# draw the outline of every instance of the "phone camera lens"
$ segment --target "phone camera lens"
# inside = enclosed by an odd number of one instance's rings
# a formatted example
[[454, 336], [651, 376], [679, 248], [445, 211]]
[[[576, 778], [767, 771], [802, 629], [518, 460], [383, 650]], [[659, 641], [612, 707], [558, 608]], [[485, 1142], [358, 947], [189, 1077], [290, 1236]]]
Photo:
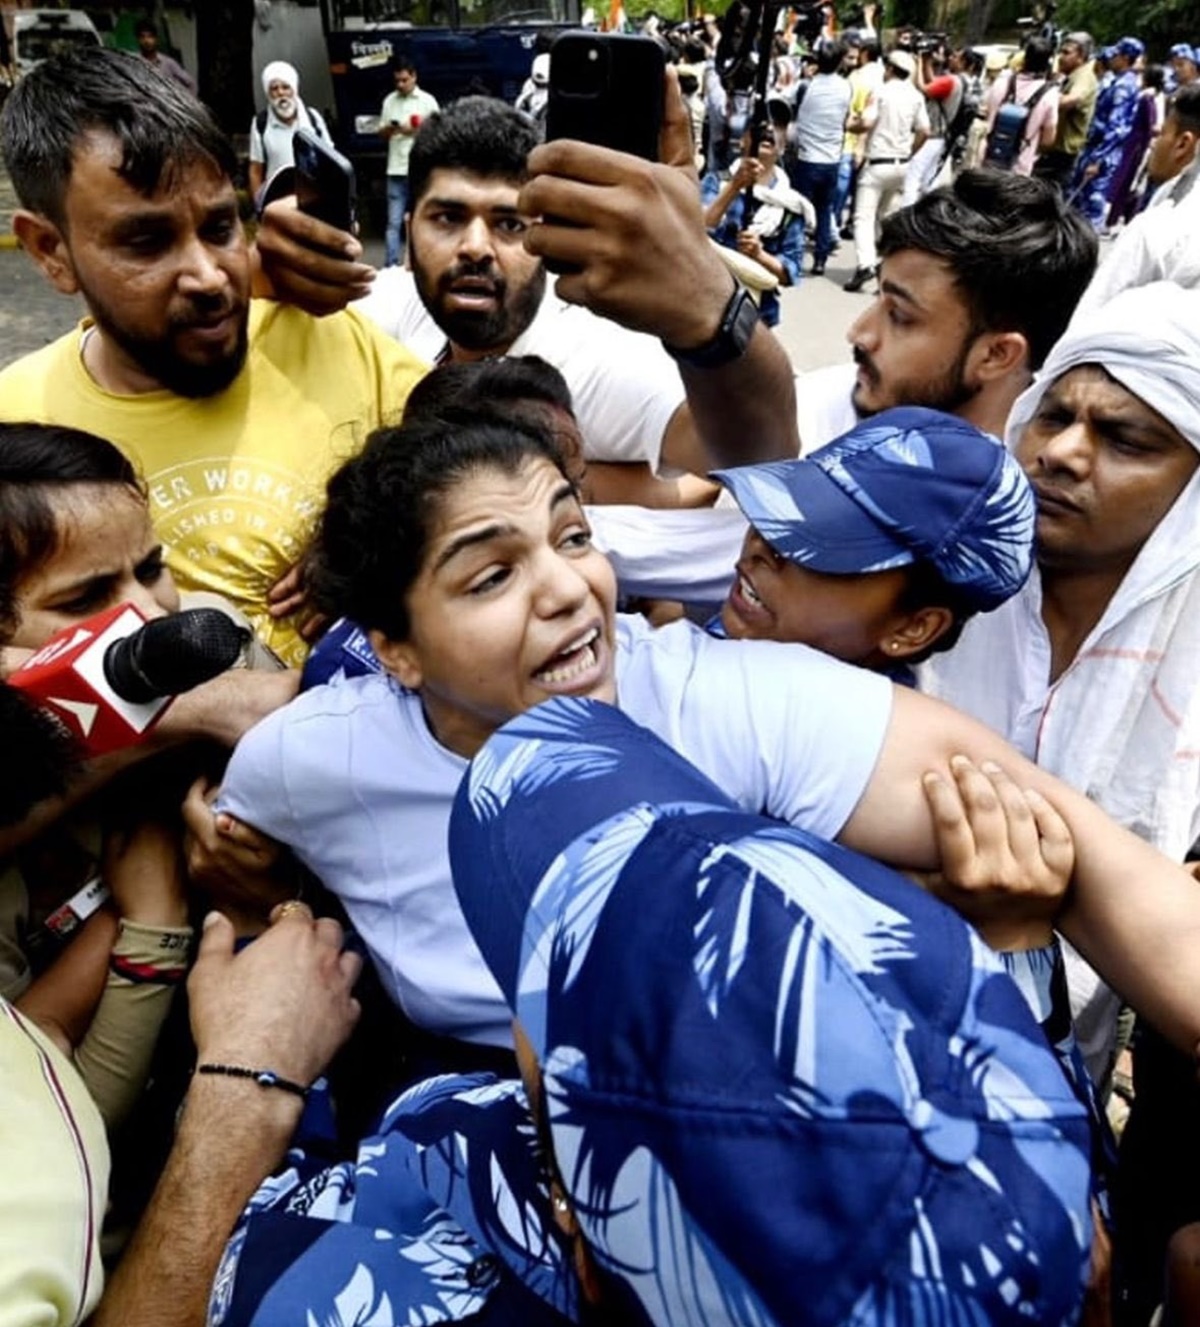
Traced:
[[591, 48], [587, 53], [587, 57], [589, 61], [594, 62], [599, 59], [599, 53], [597, 49]]

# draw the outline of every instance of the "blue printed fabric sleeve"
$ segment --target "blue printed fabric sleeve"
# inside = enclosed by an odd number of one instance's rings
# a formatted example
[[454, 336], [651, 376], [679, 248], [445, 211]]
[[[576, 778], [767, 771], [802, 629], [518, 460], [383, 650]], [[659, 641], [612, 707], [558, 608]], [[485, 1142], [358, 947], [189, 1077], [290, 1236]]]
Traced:
[[487, 1309], [489, 1322], [535, 1327], [558, 1327], [577, 1318], [577, 1295], [565, 1253], [548, 1226], [549, 1203], [537, 1161], [535, 1131], [520, 1084], [479, 1075], [430, 1079], [409, 1089], [388, 1108], [376, 1134], [361, 1142], [356, 1160], [327, 1167], [319, 1154], [293, 1147], [279, 1173], [265, 1181], [252, 1197], [226, 1247], [212, 1288], [208, 1327], [268, 1327], [281, 1323], [446, 1323], [474, 1320]]
[[1138, 87], [1136, 79], [1121, 77], [1113, 88], [1107, 116], [1098, 127], [1098, 138], [1089, 151], [1089, 159], [1114, 166], [1119, 160], [1134, 123], [1138, 105]]
[[[740, 229], [743, 206], [742, 196], [738, 193], [733, 200], [718, 225], [710, 228], [708, 233], [719, 243], [726, 247], [736, 248], [737, 237]], [[701, 184], [701, 205], [706, 210], [715, 201], [724, 185], [725, 181], [715, 172], [709, 172], [704, 177]]]
[[773, 238], [765, 242], [766, 249], [778, 259], [787, 273], [787, 283], [794, 286], [800, 284], [805, 247], [805, 226], [802, 218], [797, 216], [791, 218], [784, 229], [782, 236]]
[[1092, 1140], [1092, 1158], [1094, 1194], [1105, 1221], [1110, 1221], [1111, 1207], [1110, 1196], [1117, 1158], [1115, 1140], [1076, 1041], [1071, 1015], [1064, 960], [1059, 942], [1056, 936], [1048, 946], [1032, 950], [1001, 952], [997, 955], [1042, 1029], [1074, 1094], [1087, 1111]]

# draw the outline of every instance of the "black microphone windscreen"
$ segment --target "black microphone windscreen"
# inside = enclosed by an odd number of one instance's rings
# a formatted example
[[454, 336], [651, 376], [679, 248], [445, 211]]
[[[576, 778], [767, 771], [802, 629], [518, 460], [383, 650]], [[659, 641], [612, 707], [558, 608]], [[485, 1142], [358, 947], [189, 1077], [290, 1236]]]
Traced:
[[251, 634], [216, 608], [196, 608], [156, 619], [109, 647], [104, 660], [104, 673], [115, 694], [132, 703], [142, 703], [185, 692], [234, 666]]

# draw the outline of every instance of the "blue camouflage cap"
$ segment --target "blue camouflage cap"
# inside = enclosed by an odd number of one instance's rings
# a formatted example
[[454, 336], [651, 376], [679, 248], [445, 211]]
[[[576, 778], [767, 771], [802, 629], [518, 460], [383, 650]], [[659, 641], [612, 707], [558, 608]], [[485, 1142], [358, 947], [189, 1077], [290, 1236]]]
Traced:
[[1135, 60], [1141, 57], [1145, 51], [1145, 44], [1139, 39], [1132, 36], [1125, 36], [1118, 41], [1114, 48], [1115, 53], [1123, 56], [1131, 60]]
[[881, 412], [805, 458], [716, 471], [713, 476], [728, 488], [751, 524], [779, 554], [809, 569], [830, 574], [873, 573], [926, 561], [981, 612], [998, 606], [1022, 587], [1032, 568], [1037, 502], [1018, 462], [992, 437], [955, 416], [923, 408], [905, 407]]
[[999, 962], [960, 918], [911, 882], [881, 865], [780, 823], [744, 813], [681, 757], [613, 708], [580, 698], [558, 698], [509, 722], [476, 754], [457, 796], [449, 833], [455, 888], [472, 933], [539, 1058], [554, 1159], [594, 1258], [655, 1323], [886, 1327], [978, 1322], [1000, 1327], [1075, 1321], [1090, 1248], [1088, 1126], [1036, 1022]]

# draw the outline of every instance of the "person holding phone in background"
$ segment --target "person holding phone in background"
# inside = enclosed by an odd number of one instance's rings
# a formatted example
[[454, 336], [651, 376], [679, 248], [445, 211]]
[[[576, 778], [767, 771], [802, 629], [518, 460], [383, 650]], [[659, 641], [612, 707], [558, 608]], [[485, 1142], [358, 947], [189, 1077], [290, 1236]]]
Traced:
[[401, 57], [393, 67], [394, 91], [385, 98], [381, 109], [379, 134], [388, 143], [387, 176], [387, 213], [385, 266], [394, 266], [400, 262], [404, 219], [408, 209], [408, 165], [414, 137], [424, 119], [440, 109], [436, 98], [418, 86], [417, 71], [412, 61]]
[[[705, 208], [704, 220], [710, 236], [725, 247], [739, 251], [785, 287], [800, 284], [805, 239], [805, 220], [801, 212], [790, 209], [801, 206], [804, 200], [790, 188], [787, 174], [778, 163], [774, 137], [765, 137], [755, 148], [753, 131], [747, 130], [741, 140], [742, 154], [728, 180], [722, 180], [714, 173], [707, 173], [701, 183], [701, 200]], [[780, 318], [780, 297], [776, 288], [762, 290], [758, 313], [767, 327], [776, 327]], [[753, 207], [747, 207], [746, 190], [753, 191]]]

